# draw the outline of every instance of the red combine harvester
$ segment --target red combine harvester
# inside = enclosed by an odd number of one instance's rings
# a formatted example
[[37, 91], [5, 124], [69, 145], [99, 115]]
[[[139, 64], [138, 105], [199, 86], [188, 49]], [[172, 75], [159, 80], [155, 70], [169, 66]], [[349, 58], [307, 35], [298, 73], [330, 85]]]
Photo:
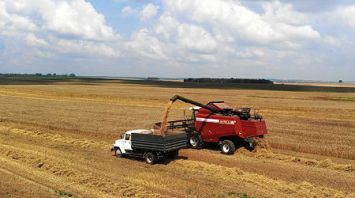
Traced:
[[223, 101], [214, 101], [210, 102], [206, 105], [191, 100], [178, 95], [176, 95], [169, 100], [173, 103], [178, 100], [195, 105], [195, 107], [190, 108], [192, 111], [192, 117], [184, 120], [170, 121], [169, 120], [167, 128], [171, 130], [178, 128], [182, 128], [187, 132], [188, 142], [192, 148], [202, 148], [206, 142], [218, 143], [223, 154], [233, 154], [236, 146], [242, 142], [246, 142], [249, 143], [250, 148], [254, 148], [256, 139], [263, 138], [265, 134], [267, 134], [266, 124], [261, 115], [258, 114], [250, 108], [234, 109]]

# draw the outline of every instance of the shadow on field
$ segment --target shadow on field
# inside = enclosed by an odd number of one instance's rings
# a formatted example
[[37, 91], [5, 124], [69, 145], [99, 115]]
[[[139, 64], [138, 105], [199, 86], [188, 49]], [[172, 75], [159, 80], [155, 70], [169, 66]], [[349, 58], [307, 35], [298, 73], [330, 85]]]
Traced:
[[[215, 151], [219, 151], [221, 152], [219, 145], [217, 143], [213, 143], [205, 142], [204, 144], [204, 148], [202, 149], [206, 149]], [[241, 148], [243, 148], [251, 152], [254, 150], [249, 146], [249, 144], [247, 142], [241, 141], [239, 142], [235, 145], [235, 147], [236, 151]]]
[[[169, 164], [173, 161], [176, 160], [186, 160], [189, 158], [185, 156], [182, 156], [178, 155], [178, 156], [171, 157], [167, 156], [162, 159], [157, 161], [156, 164], [168, 165]], [[145, 161], [145, 159], [123, 156], [125, 157], [120, 157], [123, 158], [136, 161], [143, 163], [147, 163]], [[115, 154], [111, 155], [116, 158], [117, 158]]]
[[120, 80], [121, 83], [141, 85], [147, 85], [160, 87], [167, 88], [200, 88], [204, 89], [204, 88], [208, 89], [212, 88], [225, 89], [239, 89], [258, 90], [262, 90], [285, 91], [308, 92], [340, 92], [344, 93], [346, 92], [351, 93], [355, 93], [355, 87], [336, 87], [316, 86], [298, 85], [276, 84], [268, 84], [246, 83], [225, 83], [221, 84], [217, 83], [200, 83], [192, 82], [170, 81], [164, 81], [142, 80]]
[[156, 163], [159, 164], [168, 165], [169, 163], [175, 160], [186, 160], [189, 158], [185, 156], [177, 156], [173, 157], [166, 157]]
[[76, 78], [10, 78], [0, 78], [0, 85], [58, 85], [62, 84], [71, 85], [97, 85], [109, 83], [126, 84], [134, 85], [151, 86], [167, 88], [197, 88], [208, 89], [212, 88], [225, 89], [237, 89], [260, 90], [286, 91], [313, 92], [330, 92], [355, 93], [355, 87], [335, 87], [317, 86], [297, 85], [275, 84], [240, 83], [201, 83], [193, 82], [171, 81], [147, 80], [118, 79], [102, 78], [98, 78], [78, 77]]

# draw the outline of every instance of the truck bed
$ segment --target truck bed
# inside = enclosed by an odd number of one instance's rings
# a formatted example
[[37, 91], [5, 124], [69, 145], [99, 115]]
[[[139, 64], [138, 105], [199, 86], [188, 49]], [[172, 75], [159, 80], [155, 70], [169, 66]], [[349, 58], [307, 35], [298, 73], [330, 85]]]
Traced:
[[159, 135], [149, 134], [144, 134], [132, 133], [131, 137], [132, 149], [137, 150], [143, 150], [160, 151], [165, 153], [187, 147], [187, 137], [186, 133], [179, 133], [169, 134], [164, 137]]

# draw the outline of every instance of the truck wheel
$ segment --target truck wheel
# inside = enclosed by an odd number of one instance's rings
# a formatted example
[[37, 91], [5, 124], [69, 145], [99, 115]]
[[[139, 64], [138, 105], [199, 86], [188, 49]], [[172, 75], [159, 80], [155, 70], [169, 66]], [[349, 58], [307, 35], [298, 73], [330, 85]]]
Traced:
[[192, 135], [191, 135], [189, 139], [189, 143], [191, 146], [191, 148], [198, 149], [196, 148], [201, 148], [203, 143], [201, 135], [197, 134], [196, 135], [194, 134]]
[[235, 151], [235, 144], [230, 140], [226, 140], [222, 141], [222, 142], [220, 146], [220, 148], [223, 154], [233, 154]]
[[157, 160], [157, 156], [153, 153], [149, 152], [147, 154], [146, 152], [145, 159], [146, 163], [150, 164], [154, 164]]
[[122, 157], [122, 153], [120, 149], [118, 148], [116, 148], [115, 151], [115, 156], [119, 158], [120, 157]]

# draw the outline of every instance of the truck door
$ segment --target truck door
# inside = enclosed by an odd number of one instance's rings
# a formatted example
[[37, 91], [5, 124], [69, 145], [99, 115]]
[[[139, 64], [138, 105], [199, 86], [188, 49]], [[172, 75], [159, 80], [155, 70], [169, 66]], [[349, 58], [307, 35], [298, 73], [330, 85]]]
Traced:
[[131, 141], [131, 134], [125, 134], [123, 147], [125, 151], [126, 150], [132, 150]]

